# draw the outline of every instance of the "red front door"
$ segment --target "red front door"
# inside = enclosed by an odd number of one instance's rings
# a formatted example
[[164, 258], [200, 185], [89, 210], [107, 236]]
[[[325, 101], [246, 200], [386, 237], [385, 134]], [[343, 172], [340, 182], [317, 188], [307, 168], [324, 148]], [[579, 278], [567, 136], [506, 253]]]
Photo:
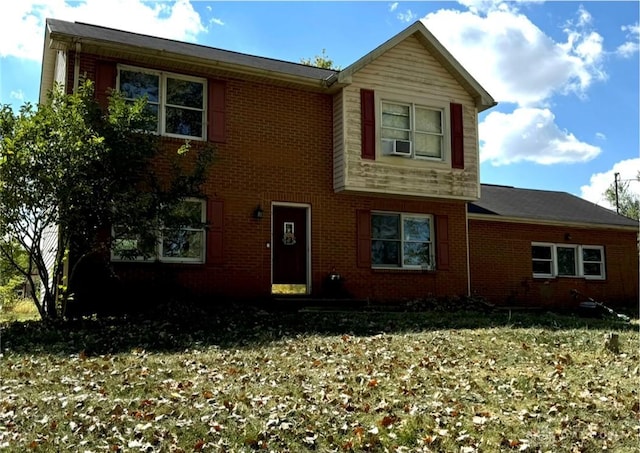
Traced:
[[307, 207], [273, 206], [273, 230], [272, 244], [273, 274], [273, 284], [296, 285], [306, 285], [308, 272], [307, 228]]

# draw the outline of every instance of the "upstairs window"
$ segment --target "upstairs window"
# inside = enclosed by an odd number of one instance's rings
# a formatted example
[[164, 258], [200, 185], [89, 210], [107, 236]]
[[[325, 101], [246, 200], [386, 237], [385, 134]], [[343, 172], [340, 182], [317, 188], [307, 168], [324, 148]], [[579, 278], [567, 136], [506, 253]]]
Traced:
[[379, 213], [371, 213], [371, 257], [373, 267], [384, 268], [434, 269], [432, 237], [432, 217], [427, 215]]
[[383, 154], [410, 157], [421, 159], [443, 160], [444, 152], [444, 109], [436, 109], [409, 103], [399, 103], [387, 101], [381, 101], [381, 128], [382, 150]]
[[118, 71], [118, 87], [126, 99], [131, 102], [140, 97], [146, 97], [149, 110], [154, 120], [148, 125], [150, 130], [163, 135], [178, 137], [205, 140], [206, 110], [206, 79], [192, 77], [126, 66], [119, 66]]

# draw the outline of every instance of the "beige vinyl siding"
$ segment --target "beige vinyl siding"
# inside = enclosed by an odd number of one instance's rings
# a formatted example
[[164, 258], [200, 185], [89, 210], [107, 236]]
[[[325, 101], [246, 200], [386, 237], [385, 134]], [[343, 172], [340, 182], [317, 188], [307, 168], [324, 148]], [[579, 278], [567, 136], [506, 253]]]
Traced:
[[[411, 36], [375, 60], [353, 75], [352, 84], [343, 90], [343, 105], [345, 134], [342, 170], [334, 168], [334, 187], [349, 191], [358, 191], [409, 195], [423, 197], [451, 198], [472, 200], [477, 199], [479, 182], [478, 165], [477, 109], [469, 93], [447, 72], [415, 37]], [[463, 105], [465, 164], [464, 170], [451, 169], [450, 130], [449, 124], [445, 131], [445, 158], [443, 162], [423, 161], [393, 156], [382, 156], [378, 148], [375, 161], [361, 159], [361, 127], [360, 88], [374, 90], [376, 94], [376, 121], [379, 122], [379, 99], [407, 99], [423, 105], [446, 106], [445, 121], [450, 123], [448, 105], [453, 102]], [[376, 144], [380, 146], [379, 128], [377, 123], [376, 132]]]

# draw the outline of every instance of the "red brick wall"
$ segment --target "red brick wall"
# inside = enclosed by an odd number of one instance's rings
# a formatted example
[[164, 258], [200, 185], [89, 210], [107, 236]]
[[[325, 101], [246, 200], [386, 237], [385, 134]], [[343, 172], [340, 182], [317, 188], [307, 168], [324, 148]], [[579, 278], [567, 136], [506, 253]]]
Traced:
[[[571, 288], [580, 292], [597, 300], [618, 306], [638, 303], [638, 266], [637, 233], [633, 232], [500, 222], [471, 219], [469, 224], [471, 290], [497, 304], [519, 306], [523, 305], [565, 308], [575, 306], [576, 302], [570, 295]], [[600, 245], [605, 247], [606, 280], [589, 280], [574, 277], [532, 278], [531, 242], [544, 242], [560, 244]], [[568, 233], [571, 239], [565, 239]]]
[[[266, 83], [221, 77], [226, 83], [226, 142], [217, 145], [216, 157], [203, 190], [207, 197], [224, 201], [224, 262], [220, 265], [153, 264], [127, 263], [117, 264], [116, 269], [123, 278], [139, 278], [147, 281], [160, 270], [196, 292], [244, 297], [269, 296], [271, 288], [271, 249], [266, 246], [271, 240], [271, 204], [279, 202], [304, 203], [311, 207], [311, 266], [313, 294], [321, 294], [324, 278], [335, 268], [345, 278], [345, 287], [354, 297], [387, 300], [433, 295], [461, 295], [467, 292], [465, 217], [465, 204], [459, 201], [417, 200], [333, 193], [332, 99], [329, 95], [276, 86]], [[356, 211], [364, 209], [448, 215], [450, 270], [424, 271], [385, 271], [356, 267]], [[92, 78], [95, 64], [92, 58], [83, 57], [81, 72]], [[166, 152], [175, 152], [181, 140], [165, 140]], [[259, 203], [264, 210], [264, 218], [257, 220], [252, 217], [252, 212]], [[197, 74], [202, 76], [215, 78], [215, 74]]]

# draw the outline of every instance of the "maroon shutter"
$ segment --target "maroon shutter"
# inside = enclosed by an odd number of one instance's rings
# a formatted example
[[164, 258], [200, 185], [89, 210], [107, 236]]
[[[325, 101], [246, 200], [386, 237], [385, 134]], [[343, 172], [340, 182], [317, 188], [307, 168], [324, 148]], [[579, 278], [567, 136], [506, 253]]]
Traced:
[[374, 91], [372, 90], [360, 89], [361, 101], [361, 112], [362, 134], [361, 143], [362, 147], [361, 152], [361, 157], [365, 159], [370, 159], [375, 160], [375, 110]]
[[461, 104], [452, 103], [450, 104], [451, 130], [451, 142], [452, 164], [452, 168], [460, 169], [464, 169], [464, 158], [463, 133], [464, 135], [463, 126], [463, 110]]
[[356, 210], [357, 224], [357, 266], [369, 268], [371, 267], [371, 215], [369, 210]]
[[448, 216], [440, 216], [436, 216], [436, 229], [435, 233], [436, 241], [436, 254], [437, 270], [448, 270], [450, 265], [449, 246]]
[[207, 131], [208, 135], [208, 140], [214, 142], [225, 142], [226, 138], [225, 97], [226, 84], [224, 81], [212, 80], [208, 80], [208, 127]]
[[210, 264], [218, 265], [223, 263], [223, 229], [224, 225], [223, 206], [223, 202], [220, 200], [209, 200], [208, 205], [208, 215], [209, 223], [207, 247], [207, 262]]
[[115, 62], [101, 61], [96, 62], [95, 79], [95, 97], [101, 108], [106, 111], [108, 104], [108, 99], [111, 89], [116, 89], [116, 84], [117, 68]]

